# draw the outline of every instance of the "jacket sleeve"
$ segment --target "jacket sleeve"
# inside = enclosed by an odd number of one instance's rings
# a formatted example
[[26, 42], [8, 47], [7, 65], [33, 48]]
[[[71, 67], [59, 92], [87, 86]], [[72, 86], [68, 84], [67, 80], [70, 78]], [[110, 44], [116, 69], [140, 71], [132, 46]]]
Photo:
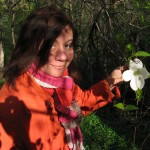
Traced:
[[[4, 126], [2, 122], [2, 114], [3, 108], [4, 110], [2, 103], [3, 105], [3, 102], [1, 98], [2, 95], [5, 94], [2, 90], [1, 88], [0, 91], [0, 150], [8, 150], [12, 148], [13, 144], [13, 140], [11, 136], [6, 132]], [[7, 123], [7, 122], [5, 119], [3, 122]]]
[[105, 106], [108, 102], [112, 102], [113, 98], [115, 97], [113, 93], [111, 91], [109, 87], [109, 85], [107, 81], [105, 80], [101, 80], [103, 81], [99, 81], [97, 84], [93, 85], [90, 89], [84, 91], [80, 89], [80, 87], [76, 85], [75, 84], [73, 89], [74, 95], [74, 97], [76, 101], [77, 101], [81, 108], [83, 114], [86, 115], [99, 108]]
[[0, 124], [0, 150], [8, 150], [12, 148], [13, 144], [13, 142], [12, 137], [7, 134], [4, 129], [1, 123]]
[[22, 100], [16, 96], [13, 96], [16, 94], [12, 94], [10, 89], [10, 87], [8, 91], [8, 87], [5, 85], [4, 85], [0, 92], [0, 150], [24, 149], [21, 147], [23, 147], [26, 149], [30, 149], [27, 147], [30, 143], [28, 135], [29, 123], [31, 117], [30, 113], [28, 109]]

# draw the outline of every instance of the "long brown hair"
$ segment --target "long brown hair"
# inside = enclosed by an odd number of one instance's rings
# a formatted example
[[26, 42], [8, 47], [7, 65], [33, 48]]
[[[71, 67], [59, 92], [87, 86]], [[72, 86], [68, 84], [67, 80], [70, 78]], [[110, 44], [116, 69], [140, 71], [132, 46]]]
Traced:
[[11, 56], [10, 61], [4, 72], [4, 77], [9, 84], [14, 85], [15, 82], [18, 76], [27, 71], [31, 64], [36, 61], [37, 63], [37, 67], [39, 68], [45, 64], [47, 62], [49, 54], [49, 49], [50, 51], [51, 47], [56, 39], [60, 34], [65, 26], [69, 25], [72, 28], [73, 32], [73, 45], [75, 50], [76, 41], [77, 37], [76, 30], [70, 18], [67, 16], [59, 9], [54, 6], [48, 6], [39, 9], [28, 16], [21, 28], [17, 43], [14, 50], [13, 51]]

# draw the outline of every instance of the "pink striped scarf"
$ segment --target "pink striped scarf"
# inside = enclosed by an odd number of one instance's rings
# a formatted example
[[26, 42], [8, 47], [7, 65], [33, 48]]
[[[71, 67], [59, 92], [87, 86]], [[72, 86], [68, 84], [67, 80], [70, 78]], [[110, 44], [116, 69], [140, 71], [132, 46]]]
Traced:
[[61, 88], [71, 90], [73, 85], [73, 79], [68, 76], [57, 77], [53, 77], [43, 72], [42, 70], [38, 70], [36, 69], [36, 65], [34, 64], [32, 64], [30, 68], [28, 70], [29, 73], [35, 78], [43, 82], [58, 88]]
[[[73, 86], [73, 79], [68, 76], [64, 76], [56, 78], [57, 77], [53, 77], [45, 73], [41, 70], [37, 70], [35, 64], [32, 64], [28, 71], [39, 84], [43, 87], [47, 87], [46, 89], [54, 88], [53, 98], [55, 99], [54, 104], [57, 111], [60, 112], [59, 120], [63, 127], [64, 127], [67, 141], [68, 141], [68, 146], [70, 150], [84, 150], [83, 144], [82, 141], [82, 133], [81, 133], [79, 125], [82, 119], [82, 114], [81, 110], [79, 106], [75, 100], [73, 100], [73, 96], [71, 96], [71, 100], [70, 100], [66, 97], [65, 101], [66, 100], [67, 102], [67, 98], [70, 102], [70, 106], [69, 107], [64, 105], [61, 101], [60, 97], [61, 93], [63, 95], [65, 94], [62, 92], [70, 91], [70, 93]], [[49, 103], [51, 102], [46, 102]]]

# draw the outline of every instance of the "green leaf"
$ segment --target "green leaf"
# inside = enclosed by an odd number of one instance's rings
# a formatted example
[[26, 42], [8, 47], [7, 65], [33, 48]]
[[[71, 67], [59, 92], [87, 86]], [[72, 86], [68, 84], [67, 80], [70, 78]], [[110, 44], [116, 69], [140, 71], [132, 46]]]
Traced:
[[134, 56], [141, 57], [145, 57], [150, 56], [150, 53], [149, 53], [145, 51], [139, 51], [135, 53]]
[[143, 92], [142, 89], [139, 89], [135, 91], [136, 95], [136, 98], [139, 102], [141, 100], [143, 96], [142, 97]]
[[141, 15], [140, 19], [143, 24], [144, 21], [144, 17], [145, 16]]
[[134, 47], [133, 44], [129, 43], [130, 44], [127, 44], [126, 48], [131, 51], [134, 51]]
[[150, 9], [150, 2], [147, 2], [147, 5], [145, 7], [146, 9]]
[[126, 105], [124, 109], [128, 111], [134, 110], [138, 110], [139, 108], [133, 105]]
[[139, 9], [139, 2], [137, 0], [136, 5]]
[[119, 109], [124, 110], [124, 106], [123, 103], [118, 103], [113, 106]]

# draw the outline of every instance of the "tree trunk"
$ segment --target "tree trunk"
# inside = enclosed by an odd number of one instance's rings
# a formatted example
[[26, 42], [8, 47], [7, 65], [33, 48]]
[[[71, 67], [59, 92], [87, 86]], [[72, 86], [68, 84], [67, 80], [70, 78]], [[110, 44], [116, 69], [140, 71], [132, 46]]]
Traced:
[[[16, 43], [15, 40], [15, 33], [14, 28], [15, 16], [15, 12], [12, 7], [11, 14], [11, 29], [12, 43], [14, 49]], [[13, 1], [15, 0], [12, 0], [12, 6], [13, 6], [15, 2]]]
[[4, 66], [4, 52], [2, 44], [2, 16], [0, 14], [0, 68], [1, 70]]

